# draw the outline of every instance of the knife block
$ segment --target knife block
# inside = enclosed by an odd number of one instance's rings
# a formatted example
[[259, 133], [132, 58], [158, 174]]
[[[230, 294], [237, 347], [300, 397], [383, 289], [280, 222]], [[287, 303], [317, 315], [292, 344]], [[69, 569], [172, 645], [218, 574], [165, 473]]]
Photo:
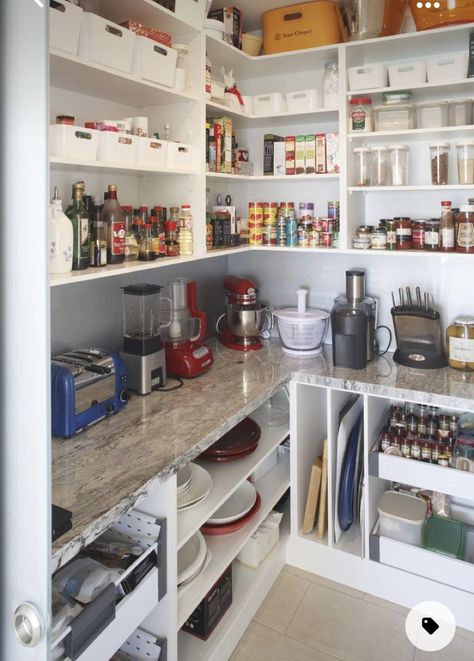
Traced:
[[393, 358], [395, 362], [401, 365], [418, 369], [434, 369], [448, 366], [444, 351], [439, 313], [431, 309], [423, 311], [417, 307], [397, 306], [391, 309], [397, 345]]

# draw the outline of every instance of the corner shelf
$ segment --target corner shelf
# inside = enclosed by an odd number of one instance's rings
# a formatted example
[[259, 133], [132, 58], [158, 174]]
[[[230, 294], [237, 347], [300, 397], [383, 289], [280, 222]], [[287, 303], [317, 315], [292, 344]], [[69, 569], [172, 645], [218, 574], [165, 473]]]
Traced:
[[88, 161], [70, 160], [66, 158], [50, 156], [50, 165], [54, 168], [63, 168], [86, 169], [92, 172], [123, 172], [127, 174], [132, 174], [168, 175], [199, 175], [200, 173], [195, 170], [177, 170], [165, 168], [157, 169], [149, 166], [118, 163], [112, 163], [96, 161]]
[[317, 174], [287, 175], [283, 176], [271, 175], [266, 176], [262, 175], [257, 175], [247, 176], [243, 175], [222, 173], [206, 172], [206, 177], [209, 179], [225, 179], [246, 182], [259, 181], [280, 182], [278, 183], [300, 181], [320, 181], [335, 180], [339, 179], [340, 174]]
[[469, 91], [469, 87], [472, 87], [472, 91], [474, 94], [474, 78], [468, 78], [457, 81], [452, 81], [444, 83], [432, 83], [428, 82], [417, 85], [413, 85], [408, 87], [390, 86], [352, 91], [347, 91], [347, 97], [349, 98], [369, 94], [380, 94], [388, 92], [407, 91], [407, 89], [411, 91], [428, 91], [447, 88], [454, 93], [458, 92], [465, 93]]
[[235, 110], [223, 104], [212, 101], [207, 101], [206, 106], [206, 113], [208, 117], [213, 117], [223, 114], [230, 115], [236, 128], [251, 128], [271, 126], [279, 126], [283, 127], [297, 124], [308, 123], [313, 119], [317, 122], [320, 118], [326, 121], [331, 120], [338, 121], [338, 110], [322, 108], [295, 113], [286, 111], [269, 115], [262, 115], [248, 114], [244, 112]]
[[395, 186], [354, 186], [347, 189], [349, 193], [385, 192], [430, 191], [437, 191], [441, 192], [449, 190], [464, 190], [469, 191], [474, 190], [474, 185], [447, 184], [449, 185], [417, 185]]

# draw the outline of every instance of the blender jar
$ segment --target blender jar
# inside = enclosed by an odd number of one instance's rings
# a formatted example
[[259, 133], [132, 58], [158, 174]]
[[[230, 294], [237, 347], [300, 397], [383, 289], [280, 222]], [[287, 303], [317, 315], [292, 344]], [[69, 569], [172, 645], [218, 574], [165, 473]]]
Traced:
[[158, 336], [161, 328], [167, 326], [161, 324], [162, 301], [170, 299], [161, 296], [163, 287], [157, 285], [147, 284], [138, 284], [123, 287], [123, 314], [124, 336], [133, 340], [146, 340]]
[[188, 287], [189, 279], [182, 277], [170, 282], [167, 287], [167, 291], [169, 295], [171, 308], [170, 323], [167, 333], [167, 339], [171, 342], [187, 342], [195, 340], [200, 335], [200, 324], [199, 319], [191, 316], [188, 304]]

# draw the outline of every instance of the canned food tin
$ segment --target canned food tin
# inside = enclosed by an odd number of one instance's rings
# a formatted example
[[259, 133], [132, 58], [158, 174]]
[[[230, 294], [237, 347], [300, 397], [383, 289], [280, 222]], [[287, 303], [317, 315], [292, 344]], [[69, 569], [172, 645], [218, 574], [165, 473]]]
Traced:
[[309, 247], [319, 247], [320, 245], [321, 238], [321, 234], [318, 230], [314, 230], [310, 232], [309, 233]]
[[321, 246], [324, 247], [331, 247], [332, 245], [332, 232], [323, 232], [325, 231], [321, 232]]
[[327, 233], [332, 234], [334, 225], [334, 221], [330, 218], [326, 218], [321, 220], [321, 229], [322, 233]]
[[298, 245], [302, 247], [308, 247], [309, 245], [309, 233], [303, 226], [299, 226], [297, 234], [298, 238]]
[[334, 219], [338, 218], [339, 216], [339, 211], [340, 205], [339, 201], [328, 201], [328, 217]]
[[263, 230], [263, 243], [266, 245], [277, 245], [277, 230], [276, 226], [272, 225], [266, 225]]
[[323, 218], [319, 217], [315, 217], [313, 220], [313, 230], [320, 232], [322, 231], [322, 224]]
[[259, 203], [250, 202], [248, 206], [248, 210], [249, 226], [255, 226], [258, 224], [263, 224], [263, 209]]
[[299, 218], [300, 222], [308, 221], [312, 221], [314, 216], [314, 204], [309, 202], [305, 203], [304, 202], [299, 204]]
[[254, 230], [250, 229], [249, 232], [249, 244], [252, 245], [261, 245], [263, 241], [263, 234], [261, 229], [258, 229]]

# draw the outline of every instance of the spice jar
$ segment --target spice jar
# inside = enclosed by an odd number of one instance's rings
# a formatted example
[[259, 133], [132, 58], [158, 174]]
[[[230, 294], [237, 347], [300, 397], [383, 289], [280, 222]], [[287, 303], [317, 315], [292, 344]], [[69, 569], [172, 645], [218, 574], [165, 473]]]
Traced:
[[423, 250], [425, 246], [425, 220], [415, 220], [412, 224], [412, 250]]
[[459, 213], [456, 218], [456, 251], [463, 253], [474, 253], [474, 205], [461, 205]]
[[392, 440], [392, 436], [389, 431], [383, 431], [380, 438], [380, 449], [383, 453], [389, 447], [390, 447]]
[[391, 173], [391, 183], [395, 186], [405, 186], [408, 182], [408, 168], [409, 150], [406, 145], [389, 145]]
[[401, 450], [402, 456], [407, 457], [405, 458], [410, 458], [411, 454], [411, 440], [407, 438], [404, 438], [401, 444]]
[[421, 458], [421, 441], [418, 439], [413, 439], [411, 443], [411, 458], [416, 460], [420, 460]]
[[370, 148], [366, 147], [359, 147], [353, 149], [355, 161], [355, 175], [354, 186], [370, 186], [372, 152]]
[[432, 455], [432, 445], [430, 441], [426, 440], [422, 442], [421, 449], [421, 461], [428, 463], [432, 462], [431, 461]]
[[387, 235], [385, 230], [382, 226], [373, 231], [371, 243], [371, 248], [374, 250], [385, 250], [387, 245]]
[[396, 220], [388, 219], [380, 222], [384, 222], [386, 233], [386, 250], [397, 250], [396, 225]]
[[429, 145], [430, 152], [431, 172], [432, 185], [448, 185], [448, 171], [449, 149], [449, 144], [440, 142], [441, 143], [433, 143]]
[[474, 184], [474, 140], [464, 140], [464, 141], [456, 143], [457, 155], [458, 177], [458, 183], [460, 184], [467, 185]]
[[372, 150], [371, 177], [371, 185], [376, 186], [385, 186], [390, 185], [391, 181], [390, 176], [390, 164], [388, 147], [384, 146], [374, 146]]
[[410, 250], [412, 246], [412, 224], [410, 218], [404, 217], [399, 217], [394, 219], [396, 222], [396, 250]]
[[349, 102], [349, 113], [348, 132], [368, 132], [372, 131], [372, 101], [370, 97], [353, 97]]
[[436, 219], [425, 220], [424, 248], [425, 250], [430, 251], [439, 251], [439, 233], [440, 221]]
[[[448, 328], [446, 334], [446, 348], [449, 365], [455, 369], [463, 370], [467, 371], [474, 370], [474, 317], [470, 316], [458, 316]], [[454, 418], [450, 423], [450, 431], [457, 431], [457, 417], [451, 416]]]
[[359, 239], [368, 239], [371, 241], [374, 230], [374, 226], [368, 225], [360, 225], [356, 230], [356, 238]]

